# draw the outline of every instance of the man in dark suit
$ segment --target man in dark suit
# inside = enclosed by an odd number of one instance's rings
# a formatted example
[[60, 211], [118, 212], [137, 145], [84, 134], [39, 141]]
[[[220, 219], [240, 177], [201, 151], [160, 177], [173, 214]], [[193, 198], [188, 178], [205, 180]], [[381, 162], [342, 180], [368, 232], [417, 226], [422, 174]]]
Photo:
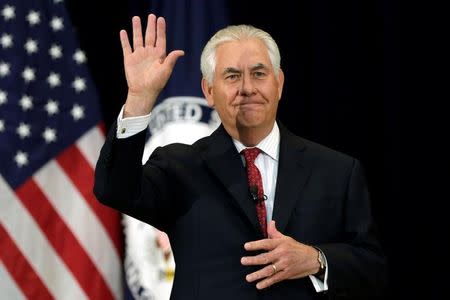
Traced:
[[209, 105], [217, 110], [222, 123], [213, 134], [190, 145], [174, 144], [156, 149], [143, 167], [141, 163], [149, 117], [157, 96], [164, 87], [182, 51], [176, 50], [166, 54], [165, 20], [150, 14], [143, 38], [140, 19], [133, 17], [133, 48], [125, 31], [120, 32], [127, 81], [129, 90], [126, 102], [113, 129], [109, 133], [97, 164], [94, 191], [101, 202], [154, 226], [168, 233], [176, 262], [176, 270], [171, 299], [366, 299], [381, 296], [386, 282], [385, 260], [374, 232], [366, 183], [360, 164], [356, 159], [293, 135], [276, 120], [278, 102], [281, 97], [284, 79], [277, 45], [268, 33], [250, 26], [230, 26], [216, 33], [205, 46], [201, 59], [202, 88]]

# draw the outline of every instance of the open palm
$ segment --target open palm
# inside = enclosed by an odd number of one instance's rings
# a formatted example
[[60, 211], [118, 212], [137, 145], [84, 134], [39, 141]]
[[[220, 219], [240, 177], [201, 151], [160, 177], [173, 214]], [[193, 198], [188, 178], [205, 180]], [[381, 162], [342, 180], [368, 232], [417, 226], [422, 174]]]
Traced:
[[166, 37], [165, 28], [166, 26], [164, 18], [149, 14], [145, 36], [145, 41], [143, 38], [140, 17], [133, 17], [132, 21], [133, 25], [133, 48], [131, 47], [128, 36], [125, 30], [120, 31], [120, 38], [123, 51], [125, 73], [128, 86], [128, 97], [126, 105], [137, 107], [148, 112], [151, 110], [158, 95], [166, 84], [171, 74], [177, 59], [185, 53], [180, 50], [171, 51], [166, 57]]

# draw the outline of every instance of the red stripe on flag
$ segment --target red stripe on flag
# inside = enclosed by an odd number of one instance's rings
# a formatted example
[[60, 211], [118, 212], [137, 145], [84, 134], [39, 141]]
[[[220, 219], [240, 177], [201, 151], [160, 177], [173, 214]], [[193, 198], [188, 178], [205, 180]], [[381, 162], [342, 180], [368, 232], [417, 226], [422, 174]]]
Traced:
[[67, 175], [86, 200], [86, 201], [96, 214], [106, 230], [116, 248], [119, 257], [122, 257], [121, 228], [120, 221], [120, 216], [118, 212], [101, 204], [95, 197], [93, 193], [94, 177], [94, 171], [83, 155], [76, 146], [70, 146], [59, 155], [56, 159]]
[[50, 299], [54, 299], [45, 285], [22, 253], [18, 248], [7, 232], [4, 227], [0, 223], [0, 243], [1, 247], [0, 254], [0, 258], [12, 277], [20, 288], [22, 292], [26, 297], [28, 299], [41, 299], [45, 300]]
[[41, 190], [33, 180], [28, 180], [15, 191], [17, 195], [38, 224], [51, 244], [73, 274], [89, 298], [94, 299], [114, 299], [112, 293], [105, 280], [77, 239], [51, 204]]
[[106, 128], [104, 122], [100, 122], [97, 126], [99, 129], [103, 134], [103, 136], [106, 136], [107, 132], [106, 133]]

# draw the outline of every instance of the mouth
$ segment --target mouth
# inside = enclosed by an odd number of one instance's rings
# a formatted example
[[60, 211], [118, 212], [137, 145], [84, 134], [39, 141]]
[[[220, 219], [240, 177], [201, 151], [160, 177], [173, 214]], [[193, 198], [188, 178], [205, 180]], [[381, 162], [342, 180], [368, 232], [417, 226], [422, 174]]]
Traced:
[[246, 102], [242, 102], [236, 105], [239, 107], [249, 107], [263, 105], [264, 103], [260, 101], [244, 101]]
[[238, 112], [243, 114], [252, 113], [250, 114], [257, 113], [258, 113], [264, 110], [264, 104], [261, 102], [243, 102], [236, 106]]

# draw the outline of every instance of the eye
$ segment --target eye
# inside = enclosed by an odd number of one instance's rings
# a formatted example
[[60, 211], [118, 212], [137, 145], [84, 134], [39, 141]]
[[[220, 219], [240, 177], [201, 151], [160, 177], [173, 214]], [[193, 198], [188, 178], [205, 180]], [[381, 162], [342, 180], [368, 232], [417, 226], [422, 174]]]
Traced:
[[225, 79], [228, 80], [237, 80], [239, 78], [239, 74], [230, 74], [226, 76]]
[[253, 76], [256, 78], [261, 78], [265, 77], [266, 74], [264, 72], [260, 71], [257, 71], [253, 73]]

